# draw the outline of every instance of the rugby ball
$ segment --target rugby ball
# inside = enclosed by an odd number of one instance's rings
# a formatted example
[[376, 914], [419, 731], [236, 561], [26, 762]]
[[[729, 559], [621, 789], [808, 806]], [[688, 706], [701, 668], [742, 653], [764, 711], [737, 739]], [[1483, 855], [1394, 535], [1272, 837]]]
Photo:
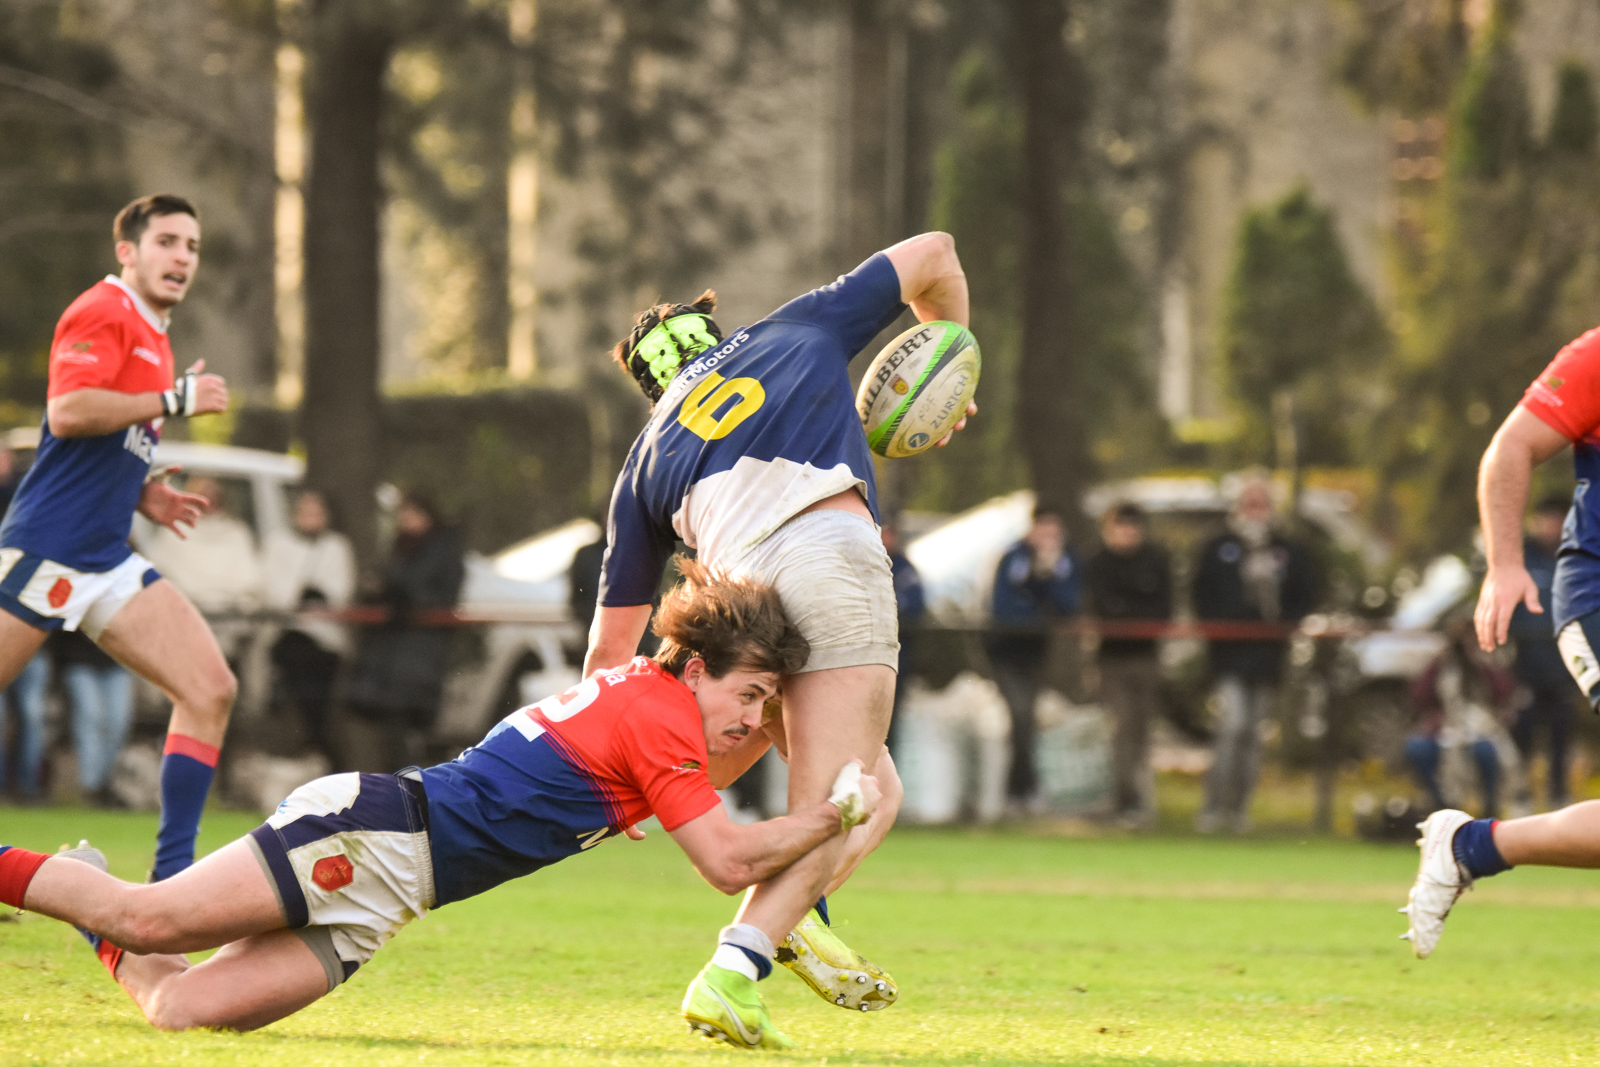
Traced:
[[969, 330], [957, 323], [939, 320], [918, 324], [895, 338], [873, 360], [858, 392], [857, 405], [872, 452], [887, 458], [904, 458], [925, 451], [944, 437], [962, 417], [976, 393], [981, 365], [980, 347]]

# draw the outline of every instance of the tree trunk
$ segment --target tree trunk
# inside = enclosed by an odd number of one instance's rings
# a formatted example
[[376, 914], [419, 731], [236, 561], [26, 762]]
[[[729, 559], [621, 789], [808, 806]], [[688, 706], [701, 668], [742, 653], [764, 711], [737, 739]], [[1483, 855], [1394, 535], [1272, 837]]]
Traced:
[[379, 173], [379, 144], [385, 73], [394, 42], [380, 27], [365, 24], [341, 0], [318, 0], [311, 23], [311, 89], [306, 113], [313, 143], [306, 185], [305, 262], [305, 365], [301, 423], [308, 454], [307, 483], [332, 499], [362, 566], [373, 564], [376, 551], [376, 490], [379, 473], [379, 217], [382, 201]]
[[1084, 85], [1064, 39], [1068, 0], [1018, 0], [1013, 9], [1013, 55], [1024, 119], [1023, 168], [1020, 209], [1022, 218], [1021, 277], [1021, 358], [1019, 368], [1018, 433], [1040, 505], [1059, 512], [1080, 545], [1090, 532], [1080, 504], [1089, 474], [1084, 436], [1075, 394], [1073, 295], [1070, 283], [1071, 246], [1067, 194], [1086, 110], [1082, 97]]

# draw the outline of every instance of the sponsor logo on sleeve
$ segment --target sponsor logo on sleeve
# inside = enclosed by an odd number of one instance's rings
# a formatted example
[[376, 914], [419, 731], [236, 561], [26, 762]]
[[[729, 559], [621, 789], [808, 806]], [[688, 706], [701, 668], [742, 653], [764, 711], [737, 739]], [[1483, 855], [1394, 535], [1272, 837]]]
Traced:
[[154, 365], [160, 366], [160, 357], [158, 353], [141, 346], [135, 346], [132, 350], [134, 355]]
[[79, 341], [68, 346], [64, 346], [56, 352], [56, 361], [83, 364], [98, 364], [98, 357], [91, 352], [92, 342], [86, 341]]
[[691, 759], [685, 761], [673, 768], [684, 773], [692, 773], [700, 771], [702, 768], [701, 762]]

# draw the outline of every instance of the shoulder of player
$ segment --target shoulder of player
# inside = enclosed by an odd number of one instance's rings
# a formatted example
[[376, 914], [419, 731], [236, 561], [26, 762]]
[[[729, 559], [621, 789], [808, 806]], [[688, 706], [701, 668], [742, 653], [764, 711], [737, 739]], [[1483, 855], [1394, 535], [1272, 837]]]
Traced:
[[602, 672], [598, 677], [603, 691], [612, 695], [618, 715], [646, 714], [652, 722], [658, 719], [660, 710], [676, 707], [697, 709], [692, 694], [681, 681], [656, 666], [645, 657], [639, 656], [625, 667], [612, 671]]

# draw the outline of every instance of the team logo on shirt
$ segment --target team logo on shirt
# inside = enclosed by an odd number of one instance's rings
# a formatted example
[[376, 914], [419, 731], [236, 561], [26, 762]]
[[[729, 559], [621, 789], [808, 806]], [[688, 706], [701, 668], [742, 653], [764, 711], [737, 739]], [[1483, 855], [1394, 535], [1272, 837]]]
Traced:
[[160, 366], [160, 357], [157, 353], [142, 346], [135, 346], [132, 350], [134, 355], [156, 366]]
[[1549, 375], [1543, 380], [1550, 389], [1555, 390], [1561, 388], [1564, 383], [1564, 379], [1553, 375]]
[[696, 772], [702, 769], [702, 765], [696, 760], [690, 759], [677, 766], [675, 769], [687, 773], [691, 773]]
[[98, 363], [98, 358], [90, 352], [93, 343], [86, 341], [79, 341], [58, 351], [56, 355], [58, 362], [68, 362], [88, 364]]

